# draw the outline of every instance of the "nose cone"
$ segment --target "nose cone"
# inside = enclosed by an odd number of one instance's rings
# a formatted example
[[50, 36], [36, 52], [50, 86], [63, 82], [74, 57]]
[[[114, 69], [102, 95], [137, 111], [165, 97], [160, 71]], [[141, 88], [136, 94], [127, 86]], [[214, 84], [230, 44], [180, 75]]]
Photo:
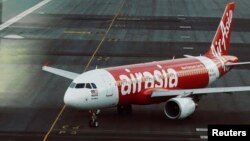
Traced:
[[75, 104], [74, 99], [72, 96], [73, 94], [73, 92], [69, 87], [65, 93], [64, 98], [64, 103], [68, 106], [73, 106], [73, 108]]
[[84, 106], [83, 96], [81, 96], [75, 91], [71, 88], [68, 88], [65, 94], [64, 99], [64, 103], [68, 106], [78, 108], [82, 108], [80, 107]]
[[64, 100], [65, 105], [76, 108], [83, 109], [89, 109], [89, 107], [91, 104], [89, 102], [89, 93], [87, 91], [74, 89], [70, 88], [69, 87], [65, 93]]

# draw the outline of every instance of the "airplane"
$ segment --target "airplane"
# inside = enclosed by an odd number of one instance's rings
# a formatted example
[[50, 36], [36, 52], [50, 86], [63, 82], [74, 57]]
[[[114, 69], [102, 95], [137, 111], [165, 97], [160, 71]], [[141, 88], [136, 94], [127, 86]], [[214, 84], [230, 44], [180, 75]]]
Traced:
[[145, 105], [165, 102], [164, 108], [164, 112], [167, 117], [171, 119], [184, 119], [191, 116], [195, 111], [201, 96], [205, 94], [226, 93], [245, 91], [250, 91], [250, 86], [230, 87], [226, 87], [206, 88], [211, 84], [231, 70], [234, 66], [250, 64], [250, 62], [238, 62], [238, 57], [229, 55], [229, 47], [231, 35], [232, 21], [235, 5], [233, 2], [227, 4], [225, 10], [218, 27], [210, 47], [204, 55], [198, 56], [184, 55], [184, 58], [136, 64], [92, 70], [79, 74], [47, 66], [43, 66], [42, 70], [73, 80], [66, 92], [64, 98], [64, 103], [68, 106], [82, 109], [89, 110], [92, 116], [89, 122], [89, 127], [98, 127], [97, 115], [100, 113], [100, 109], [112, 107], [117, 107], [118, 113], [124, 114], [128, 114], [132, 112], [132, 105]]

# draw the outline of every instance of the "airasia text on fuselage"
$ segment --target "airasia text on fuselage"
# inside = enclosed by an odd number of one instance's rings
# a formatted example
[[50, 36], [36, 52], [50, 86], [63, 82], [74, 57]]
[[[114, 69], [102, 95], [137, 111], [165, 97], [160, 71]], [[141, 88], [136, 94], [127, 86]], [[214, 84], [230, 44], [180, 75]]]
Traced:
[[122, 95], [127, 95], [133, 93], [138, 93], [143, 90], [145, 89], [156, 88], [173, 88], [177, 87], [178, 83], [178, 79], [177, 72], [172, 68], [163, 69], [162, 66], [158, 65], [156, 66], [160, 69], [156, 69], [151, 72], [147, 71], [139, 72], [132, 73], [129, 69], [125, 69], [125, 72], [126, 70], [127, 74], [121, 74], [119, 77], [121, 84], [120, 91]]

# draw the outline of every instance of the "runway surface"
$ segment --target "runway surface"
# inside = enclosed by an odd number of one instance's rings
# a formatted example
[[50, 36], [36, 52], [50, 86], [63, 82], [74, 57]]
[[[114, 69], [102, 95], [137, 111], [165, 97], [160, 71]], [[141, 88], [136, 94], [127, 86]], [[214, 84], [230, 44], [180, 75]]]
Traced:
[[[47, 65], [79, 73], [85, 70], [115, 66], [183, 57], [183, 54], [196, 55], [203, 54], [208, 49], [226, 4], [227, 0], [216, 1], [212, 0], [191, 1], [187, 0], [182, 1], [162, 0], [77, 0], [51, 0], [51, 1], [4, 29], [0, 31], [0, 140], [42, 140], [46, 141], [65, 140], [163, 140], [181, 141], [186, 140], [206, 140], [206, 131], [204, 131], [208, 124], [250, 124], [250, 93], [245, 92], [234, 94], [225, 94], [207, 95], [202, 98], [196, 111], [192, 118], [183, 120], [170, 120], [164, 115], [163, 108], [165, 103], [145, 106], [133, 106], [133, 115], [118, 115], [115, 108], [103, 109], [99, 116], [100, 128], [88, 128], [89, 115], [87, 111], [64, 107], [63, 99], [64, 93], [70, 83], [70, 80], [42, 71], [42, 65]], [[250, 61], [250, 44], [250, 12], [249, 8], [250, 0], [235, 0], [236, 6], [230, 52], [231, 54], [239, 57], [240, 61]], [[243, 66], [232, 71], [212, 86], [246, 86], [250, 84], [249, 66]], [[16, 2], [13, 0], [3, 0], [1, 4], [2, 10], [2, 23], [42, 1], [34, 0], [26, 1], [15, 10], [11, 11], [8, 9]]]

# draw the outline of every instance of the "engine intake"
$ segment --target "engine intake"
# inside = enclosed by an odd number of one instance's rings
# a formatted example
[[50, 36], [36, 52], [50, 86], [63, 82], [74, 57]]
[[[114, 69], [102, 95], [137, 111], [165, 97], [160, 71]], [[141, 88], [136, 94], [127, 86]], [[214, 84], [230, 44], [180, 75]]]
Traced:
[[164, 110], [166, 116], [171, 119], [183, 119], [189, 116], [194, 112], [196, 107], [196, 103], [194, 102], [192, 98], [188, 97], [184, 98], [173, 98], [167, 101], [165, 105]]

